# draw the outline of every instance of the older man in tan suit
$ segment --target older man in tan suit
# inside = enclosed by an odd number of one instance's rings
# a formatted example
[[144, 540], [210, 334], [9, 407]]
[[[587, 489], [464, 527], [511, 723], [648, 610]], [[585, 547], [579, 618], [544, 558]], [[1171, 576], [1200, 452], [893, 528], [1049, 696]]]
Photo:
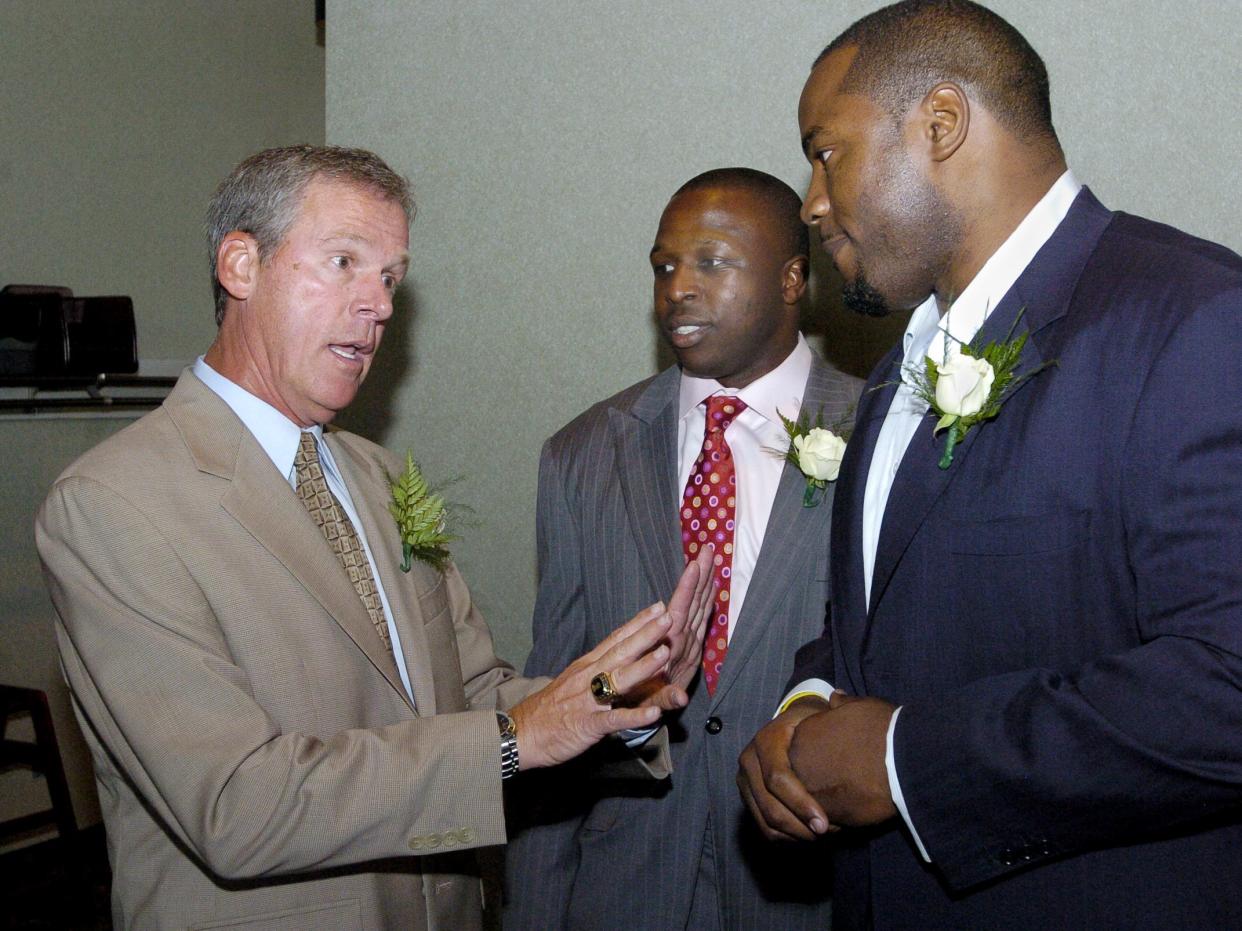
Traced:
[[[653, 605], [551, 681], [522, 679], [494, 654], [490, 635], [456, 569], [417, 563], [401, 572], [401, 537], [386, 508], [398, 463], [377, 445], [322, 426], [352, 401], [371, 364], [406, 266], [411, 207], [405, 182], [370, 152], [292, 146], [258, 154], [240, 165], [215, 194], [209, 220], [219, 333], [212, 347], [181, 379], [163, 406], [83, 456], [59, 478], [38, 517], [37, 539], [54, 603], [62, 662], [95, 763], [114, 876], [114, 924], [132, 928], [471, 928], [480, 923], [479, 871], [470, 848], [505, 842], [501, 781], [522, 769], [562, 763], [619, 729], [645, 727], [688, 701], [684, 689], [698, 663], [709, 573], [691, 564], [665, 610]], [[607, 685], [646, 696], [636, 707], [611, 706]], [[634, 760], [658, 775], [668, 768], [658, 749]], [[600, 672], [611, 676], [601, 697], [589, 688]]]

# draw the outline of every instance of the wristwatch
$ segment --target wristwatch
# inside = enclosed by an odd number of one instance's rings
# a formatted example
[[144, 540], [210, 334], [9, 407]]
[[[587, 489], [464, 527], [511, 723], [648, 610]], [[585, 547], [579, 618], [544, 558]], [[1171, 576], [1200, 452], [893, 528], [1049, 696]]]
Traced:
[[501, 711], [495, 711], [501, 740], [501, 780], [507, 780], [516, 774], [519, 769], [519, 762], [516, 724], [510, 716]]

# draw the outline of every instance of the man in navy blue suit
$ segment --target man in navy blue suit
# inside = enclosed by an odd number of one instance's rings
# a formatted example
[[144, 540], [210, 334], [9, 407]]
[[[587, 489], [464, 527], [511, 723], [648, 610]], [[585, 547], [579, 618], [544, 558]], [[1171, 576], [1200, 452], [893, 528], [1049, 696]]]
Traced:
[[[800, 840], [834, 832], [836, 855], [834, 918], [836, 928], [1133, 927], [1242, 927], [1242, 455], [1242, 258], [1224, 248], [1146, 220], [1108, 210], [1069, 172], [1051, 121], [1047, 75], [1037, 54], [1005, 20], [965, 0], [912, 0], [876, 12], [850, 27], [818, 58], [801, 96], [799, 118], [812, 177], [802, 212], [846, 281], [845, 302], [867, 313], [913, 310], [904, 339], [877, 367], [864, 394], [836, 490], [830, 610], [823, 637], [801, 650], [784, 711], [743, 752], [738, 785], [767, 836]], [[909, 382], [926, 358], [950, 366], [960, 344], [1003, 340], [1028, 333], [1016, 372], [1032, 376], [1005, 397], [995, 418], [972, 428], [942, 469], [946, 434]]]

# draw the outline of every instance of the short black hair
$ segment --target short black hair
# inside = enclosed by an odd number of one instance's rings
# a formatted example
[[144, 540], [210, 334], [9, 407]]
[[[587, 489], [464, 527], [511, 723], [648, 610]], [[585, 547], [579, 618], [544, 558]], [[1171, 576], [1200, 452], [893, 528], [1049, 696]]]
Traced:
[[1048, 74], [1041, 57], [1012, 25], [989, 9], [968, 0], [904, 0], [873, 12], [854, 23], [823, 50], [814, 64], [841, 49], [856, 47], [858, 51], [843, 81], [841, 91], [866, 95], [897, 122], [939, 82], [952, 82], [971, 92], [1008, 131], [1032, 141], [1059, 145], [1052, 121]]
[[801, 199], [787, 183], [767, 173], [747, 167], [728, 167], [706, 171], [689, 180], [674, 193], [674, 198], [686, 192], [710, 188], [745, 191], [759, 198], [769, 210], [773, 224], [780, 235], [787, 258], [798, 256], [809, 257], [809, 239], [807, 229], [800, 218]]

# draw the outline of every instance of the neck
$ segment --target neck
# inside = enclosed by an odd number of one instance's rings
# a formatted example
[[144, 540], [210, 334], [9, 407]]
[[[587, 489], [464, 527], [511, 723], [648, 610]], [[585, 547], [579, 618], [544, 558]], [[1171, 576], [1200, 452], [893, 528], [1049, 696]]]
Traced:
[[1028, 151], [992, 154], [988, 163], [992, 170], [977, 170], [963, 188], [962, 196], [958, 197], [958, 214], [962, 219], [961, 240], [934, 289], [941, 316], [954, 299], [963, 292], [990, 258], [1000, 248], [1067, 168], [1060, 149], [1038, 157]]

